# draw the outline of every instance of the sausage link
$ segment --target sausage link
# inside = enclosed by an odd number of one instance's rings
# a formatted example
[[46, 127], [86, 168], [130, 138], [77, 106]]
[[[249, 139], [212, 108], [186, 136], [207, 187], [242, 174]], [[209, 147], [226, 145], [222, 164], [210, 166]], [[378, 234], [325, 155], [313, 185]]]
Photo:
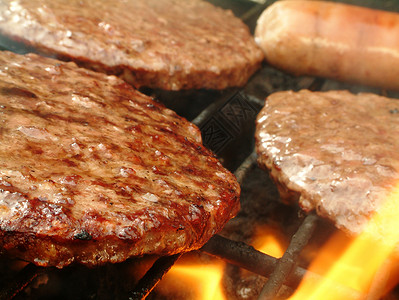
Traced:
[[277, 1], [267, 8], [259, 18], [255, 31], [255, 39], [263, 50], [268, 63], [289, 73], [296, 75], [309, 75], [330, 78], [342, 81], [390, 89], [399, 91], [399, 14], [395, 13], [339, 3], [319, 1], [293, 0]]

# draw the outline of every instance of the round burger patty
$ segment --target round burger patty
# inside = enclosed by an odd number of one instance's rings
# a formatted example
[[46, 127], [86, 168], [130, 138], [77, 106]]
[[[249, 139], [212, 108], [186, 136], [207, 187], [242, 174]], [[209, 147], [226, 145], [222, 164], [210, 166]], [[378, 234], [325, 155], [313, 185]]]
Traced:
[[306, 211], [316, 210], [318, 214], [331, 220], [339, 228], [351, 234], [358, 234], [364, 230], [366, 224], [374, 213], [379, 211], [385, 201], [399, 182], [399, 100], [384, 97], [368, 93], [352, 94], [346, 91], [312, 92], [303, 90], [299, 92], [279, 92], [269, 96], [257, 119], [256, 144], [260, 165], [270, 170], [270, 175], [277, 183], [282, 199], [288, 201], [299, 201], [299, 205]]
[[222, 166], [209, 150], [203, 147], [199, 130], [193, 124], [139, 92], [118, 78], [76, 67], [74, 63], [66, 63], [32, 54], [24, 56], [0, 51], [0, 251], [40, 265], [62, 267], [74, 261], [89, 265], [123, 261], [129, 257], [147, 254], [171, 254], [199, 248], [229, 220], [238, 212], [240, 188], [234, 176]]
[[222, 89], [227, 87], [244, 85], [250, 76], [258, 69], [263, 58], [262, 52], [255, 43], [246, 25], [229, 11], [224, 10], [202, 0], [138, 0], [130, 1], [118, 0], [114, 1], [84, 0], [1, 0], [0, 5], [0, 33], [13, 40], [20, 41], [43, 52], [60, 58], [73, 60], [87, 67], [122, 76], [137, 88], [141, 86], [171, 90], [207, 88], [212, 89]]

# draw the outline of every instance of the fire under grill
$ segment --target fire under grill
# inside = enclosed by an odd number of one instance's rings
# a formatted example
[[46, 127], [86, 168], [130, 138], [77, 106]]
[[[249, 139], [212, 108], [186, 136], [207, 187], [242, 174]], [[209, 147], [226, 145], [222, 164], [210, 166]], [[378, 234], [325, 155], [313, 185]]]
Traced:
[[[153, 95], [167, 106], [196, 124], [201, 130], [205, 145], [214, 151], [226, 168], [234, 172], [242, 187], [242, 210], [236, 218], [230, 221], [222, 232], [214, 236], [198, 251], [187, 254], [205, 260], [217, 259], [227, 262], [224, 272], [223, 279], [227, 299], [285, 299], [290, 296], [307, 272], [307, 268], [314, 255], [335, 230], [332, 225], [313, 214], [305, 215], [298, 207], [286, 206], [280, 202], [277, 190], [265, 171], [258, 168], [254, 148], [254, 121], [264, 102], [266, 96], [276, 91], [305, 89], [316, 90], [346, 89], [353, 92], [366, 91], [398, 97], [393, 93], [366, 87], [349, 85], [329, 80], [309, 77], [292, 77], [264, 64], [243, 89], [231, 89], [223, 91], [195, 91], [169, 92], [153, 90], [143, 90], [144, 93]], [[184, 295], [164, 295], [156, 287], [175, 262], [186, 254], [178, 254], [170, 257], [155, 257], [132, 259], [120, 264], [111, 264], [92, 269], [81, 266], [73, 266], [60, 270], [53, 268], [43, 268], [17, 261], [11, 261], [6, 258], [0, 258], [0, 299], [182, 299], [186, 299]], [[250, 245], [256, 229], [265, 225], [277, 228], [284, 232], [287, 247], [282, 257], [278, 258], [262, 253]], [[230, 9], [238, 16], [253, 30], [259, 14], [274, 1], [224, 0], [211, 0], [214, 4]], [[364, 299], [399, 299], [398, 287], [383, 298], [378, 296], [382, 278], [377, 278], [369, 292], [370, 296], [364, 295]], [[399, 6], [393, 1], [357, 1], [347, 1], [356, 4], [399, 11]], [[0, 45], [5, 49], [18, 50], [15, 45]], [[311, 274], [316, 280], [321, 275]], [[353, 295], [357, 291], [349, 290], [347, 292]], [[339, 289], [348, 289], [339, 285]]]
[[[53, 287], [47, 290], [46, 281], [54, 277], [62, 281], [55, 292], [58, 299], [71, 299], [76, 297], [100, 299], [144, 299], [148, 297], [157, 300], [157, 296], [150, 295], [156, 285], [181, 256], [181, 253], [171, 256], [157, 258], [140, 279], [115, 294], [109, 295], [110, 291], [115, 292], [113, 285], [114, 280], [122, 280], [126, 274], [127, 269], [135, 269], [134, 265], [142, 262], [130, 262], [102, 267], [94, 270], [78, 266], [65, 268], [65, 270], [37, 267], [32, 264], [28, 264], [20, 269], [17, 262], [3, 261], [3, 270], [8, 270], [7, 274], [3, 273], [2, 288], [0, 292], [0, 299], [25, 299], [30, 296], [34, 299], [49, 299], [55, 296], [52, 291]], [[199, 252], [219, 258], [234, 266], [245, 269], [268, 279], [259, 295], [259, 299], [275, 299], [280, 295], [280, 288], [292, 290], [297, 286], [307, 271], [297, 263], [302, 249], [307, 245], [317, 227], [318, 222], [323, 222], [316, 216], [311, 214], [307, 216], [301, 215], [295, 221], [301, 223], [296, 232], [292, 235], [290, 243], [283, 257], [279, 259], [261, 252], [244, 242], [230, 239], [218, 234], [213, 237], [201, 248]], [[256, 153], [251, 153], [240, 166], [235, 173], [241, 185], [256, 166]], [[70, 279], [77, 274], [78, 280], [97, 281], [98, 287], [83, 287], [86, 283], [81, 286], [73, 287], [73, 293], [66, 290], [77, 284], [76, 278]], [[15, 267], [19, 271], [13, 271], [10, 267]], [[109, 279], [104, 281], [99, 278], [103, 277]], [[110, 275], [117, 278], [110, 279]]]

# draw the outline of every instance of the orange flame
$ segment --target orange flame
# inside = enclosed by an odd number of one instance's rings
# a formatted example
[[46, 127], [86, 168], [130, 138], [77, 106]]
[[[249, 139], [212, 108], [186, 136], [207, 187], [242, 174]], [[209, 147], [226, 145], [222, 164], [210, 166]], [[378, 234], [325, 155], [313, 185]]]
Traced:
[[254, 240], [252, 244], [254, 248], [264, 253], [274, 257], [279, 258], [284, 254], [286, 247], [286, 243], [283, 239], [283, 235], [273, 228], [268, 226], [258, 227], [254, 235]]
[[[370, 221], [363, 233], [353, 240], [343, 237], [342, 233], [332, 237], [332, 238], [321, 251], [310, 267], [310, 271], [322, 275], [322, 280], [312, 275], [306, 276], [294, 295], [290, 298], [291, 300], [306, 299], [306, 300], [313, 299], [376, 299], [386, 293], [388, 287], [383, 286], [389, 275], [389, 259], [399, 240], [399, 219], [397, 216], [399, 205], [399, 186], [397, 186], [378, 213]], [[382, 237], [378, 241], [376, 237]], [[374, 286], [373, 282], [378, 282]], [[338, 244], [341, 249], [337, 248]], [[323, 274], [324, 267], [326, 269]]]
[[216, 263], [211, 265], [183, 266], [177, 266], [172, 270], [172, 274], [181, 277], [190, 277], [195, 283], [198, 287], [200, 291], [198, 299], [205, 299], [224, 300], [225, 298], [223, 292], [221, 288], [221, 283], [223, 272], [223, 264], [219, 263]]
[[171, 269], [164, 277], [156, 289], [161, 291], [162, 294], [172, 294], [173, 299], [198, 300], [207, 300], [211, 299], [216, 300], [226, 300], [222, 288], [222, 280], [225, 263], [221, 262], [220, 260], [208, 262], [201, 262], [201, 259], [189, 257], [186, 259], [183, 256]]
[[[180, 258], [157, 286], [157, 291], [169, 299], [200, 300], [223, 300], [227, 299], [223, 291], [222, 281], [224, 269], [226, 264], [219, 259], [204, 259], [204, 257], [198, 256], [189, 253]], [[281, 257], [285, 250], [286, 242], [283, 241], [283, 235], [273, 228], [264, 226], [257, 229], [254, 236], [253, 246], [260, 251], [276, 257]]]

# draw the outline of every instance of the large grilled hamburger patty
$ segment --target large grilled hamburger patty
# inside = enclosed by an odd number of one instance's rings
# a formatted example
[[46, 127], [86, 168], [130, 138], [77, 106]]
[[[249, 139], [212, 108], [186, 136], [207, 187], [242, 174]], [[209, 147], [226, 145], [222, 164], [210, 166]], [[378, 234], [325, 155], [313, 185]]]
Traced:
[[131, 256], [147, 254], [170, 254], [199, 248], [238, 212], [240, 188], [236, 180], [202, 144], [199, 130], [192, 124], [115, 77], [79, 68], [73, 63], [66, 63], [33, 55], [22, 56], [7, 52], [0, 52], [0, 250], [42, 266], [65, 266], [74, 261], [90, 265], [122, 261]]
[[120, 74], [136, 87], [144, 86], [170, 90], [201, 88], [221, 89], [231, 86], [242, 86], [260, 65], [263, 55], [255, 43], [245, 24], [231, 13], [201, 0], [141, 0], [127, 1], [121, 0], [111, 1], [89, 0], [0, 0], [0, 33], [12, 39], [24, 42], [40, 51], [66, 59], [71, 59], [85, 66], [115, 74]]
[[306, 211], [316, 210], [318, 214], [331, 220], [338, 228], [355, 235], [361, 232], [372, 215], [378, 211], [394, 186], [399, 183], [399, 101], [368, 93], [354, 95], [346, 91], [314, 92], [305, 90], [298, 92], [280, 92], [270, 95], [266, 100], [265, 106], [257, 117], [256, 144], [260, 165], [270, 170], [270, 175], [277, 182], [283, 201], [299, 201], [299, 205]]

